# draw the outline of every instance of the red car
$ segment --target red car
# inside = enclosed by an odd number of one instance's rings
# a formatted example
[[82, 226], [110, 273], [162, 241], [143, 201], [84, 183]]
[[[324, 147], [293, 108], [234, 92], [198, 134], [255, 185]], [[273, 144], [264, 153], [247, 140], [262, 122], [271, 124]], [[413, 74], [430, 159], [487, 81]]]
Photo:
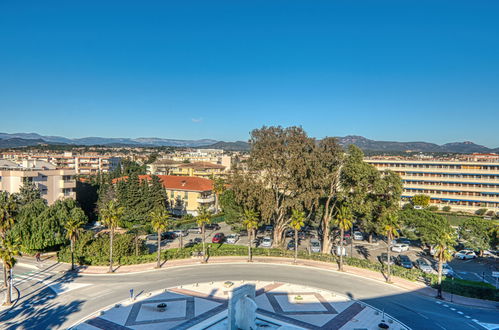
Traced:
[[222, 233], [216, 233], [213, 237], [212, 239], [212, 243], [223, 243], [223, 242], [225, 239], [225, 235]]

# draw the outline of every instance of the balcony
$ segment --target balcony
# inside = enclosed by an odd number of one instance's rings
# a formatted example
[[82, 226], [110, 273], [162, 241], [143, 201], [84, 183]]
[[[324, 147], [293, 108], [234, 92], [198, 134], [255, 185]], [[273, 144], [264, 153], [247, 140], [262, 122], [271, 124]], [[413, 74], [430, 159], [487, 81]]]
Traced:
[[76, 187], [76, 183], [75, 180], [61, 180], [59, 184], [59, 187], [63, 189], [66, 188], [74, 188]]
[[197, 202], [202, 204], [207, 203], [213, 203], [215, 201], [215, 197], [213, 196], [209, 196], [207, 197], [203, 197], [197, 198]]

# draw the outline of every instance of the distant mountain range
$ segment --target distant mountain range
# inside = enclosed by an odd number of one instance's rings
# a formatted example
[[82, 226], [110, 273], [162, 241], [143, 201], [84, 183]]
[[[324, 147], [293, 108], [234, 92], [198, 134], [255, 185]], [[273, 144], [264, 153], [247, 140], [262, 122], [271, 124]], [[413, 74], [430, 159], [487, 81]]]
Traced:
[[[89, 137], [73, 139], [56, 136], [44, 136], [34, 133], [0, 133], [0, 148], [10, 148], [28, 146], [33, 146], [43, 144], [54, 144], [81, 145], [90, 146], [94, 145], [111, 146], [122, 146], [155, 147], [162, 146], [185, 147], [211, 148], [235, 151], [245, 151], [250, 149], [249, 143], [243, 141], [229, 142], [219, 141], [210, 139], [192, 140], [167, 139], [157, 138], [113, 138]], [[413, 151], [414, 152], [436, 152], [459, 153], [499, 153], [499, 148], [494, 149], [479, 145], [469, 141], [448, 143], [443, 145], [425, 142], [405, 142], [383, 141], [371, 140], [361, 136], [346, 136], [344, 137], [337, 137], [340, 144], [345, 147], [351, 144], [356, 145], [364, 150], [374, 151], [397, 152]]]

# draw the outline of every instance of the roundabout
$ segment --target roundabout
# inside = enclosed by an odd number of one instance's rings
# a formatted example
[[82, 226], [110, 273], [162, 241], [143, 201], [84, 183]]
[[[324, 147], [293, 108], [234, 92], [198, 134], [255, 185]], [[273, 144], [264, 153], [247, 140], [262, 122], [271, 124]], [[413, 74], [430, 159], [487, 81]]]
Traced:
[[[162, 293], [169, 288], [177, 288], [204, 283], [232, 281], [238, 285], [243, 282], [277, 283], [333, 293], [352, 302], [356, 302], [387, 314], [395, 320], [400, 321], [405, 327], [413, 329], [494, 329], [493, 325], [487, 328], [487, 324], [497, 323], [497, 310], [467, 307], [437, 300], [420, 294], [416, 291], [411, 291], [378, 281], [346, 273], [305, 266], [300, 266], [285, 264], [232, 262], [226, 263], [193, 264], [134, 273], [125, 273], [94, 275], [82, 273], [65, 273], [55, 281], [74, 289], [54, 294], [48, 287], [23, 295], [13, 308], [0, 314], [0, 322], [5, 329], [18, 329], [20, 324], [24, 329], [46, 329], [69, 328], [80, 324], [104, 311], [104, 315], [116, 305], [130, 300], [130, 289], [137, 302]], [[31, 304], [30, 309], [24, 308], [24, 304]], [[376, 328], [376, 323], [367, 329]], [[168, 312], [170, 305], [166, 302]], [[302, 294], [303, 299], [309, 299]]]

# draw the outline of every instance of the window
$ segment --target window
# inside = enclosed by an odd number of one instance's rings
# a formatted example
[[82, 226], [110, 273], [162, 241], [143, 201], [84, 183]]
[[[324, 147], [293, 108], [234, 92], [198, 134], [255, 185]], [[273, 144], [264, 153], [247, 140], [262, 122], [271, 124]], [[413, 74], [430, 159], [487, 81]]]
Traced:
[[188, 199], [188, 192], [184, 192], [184, 199]]

